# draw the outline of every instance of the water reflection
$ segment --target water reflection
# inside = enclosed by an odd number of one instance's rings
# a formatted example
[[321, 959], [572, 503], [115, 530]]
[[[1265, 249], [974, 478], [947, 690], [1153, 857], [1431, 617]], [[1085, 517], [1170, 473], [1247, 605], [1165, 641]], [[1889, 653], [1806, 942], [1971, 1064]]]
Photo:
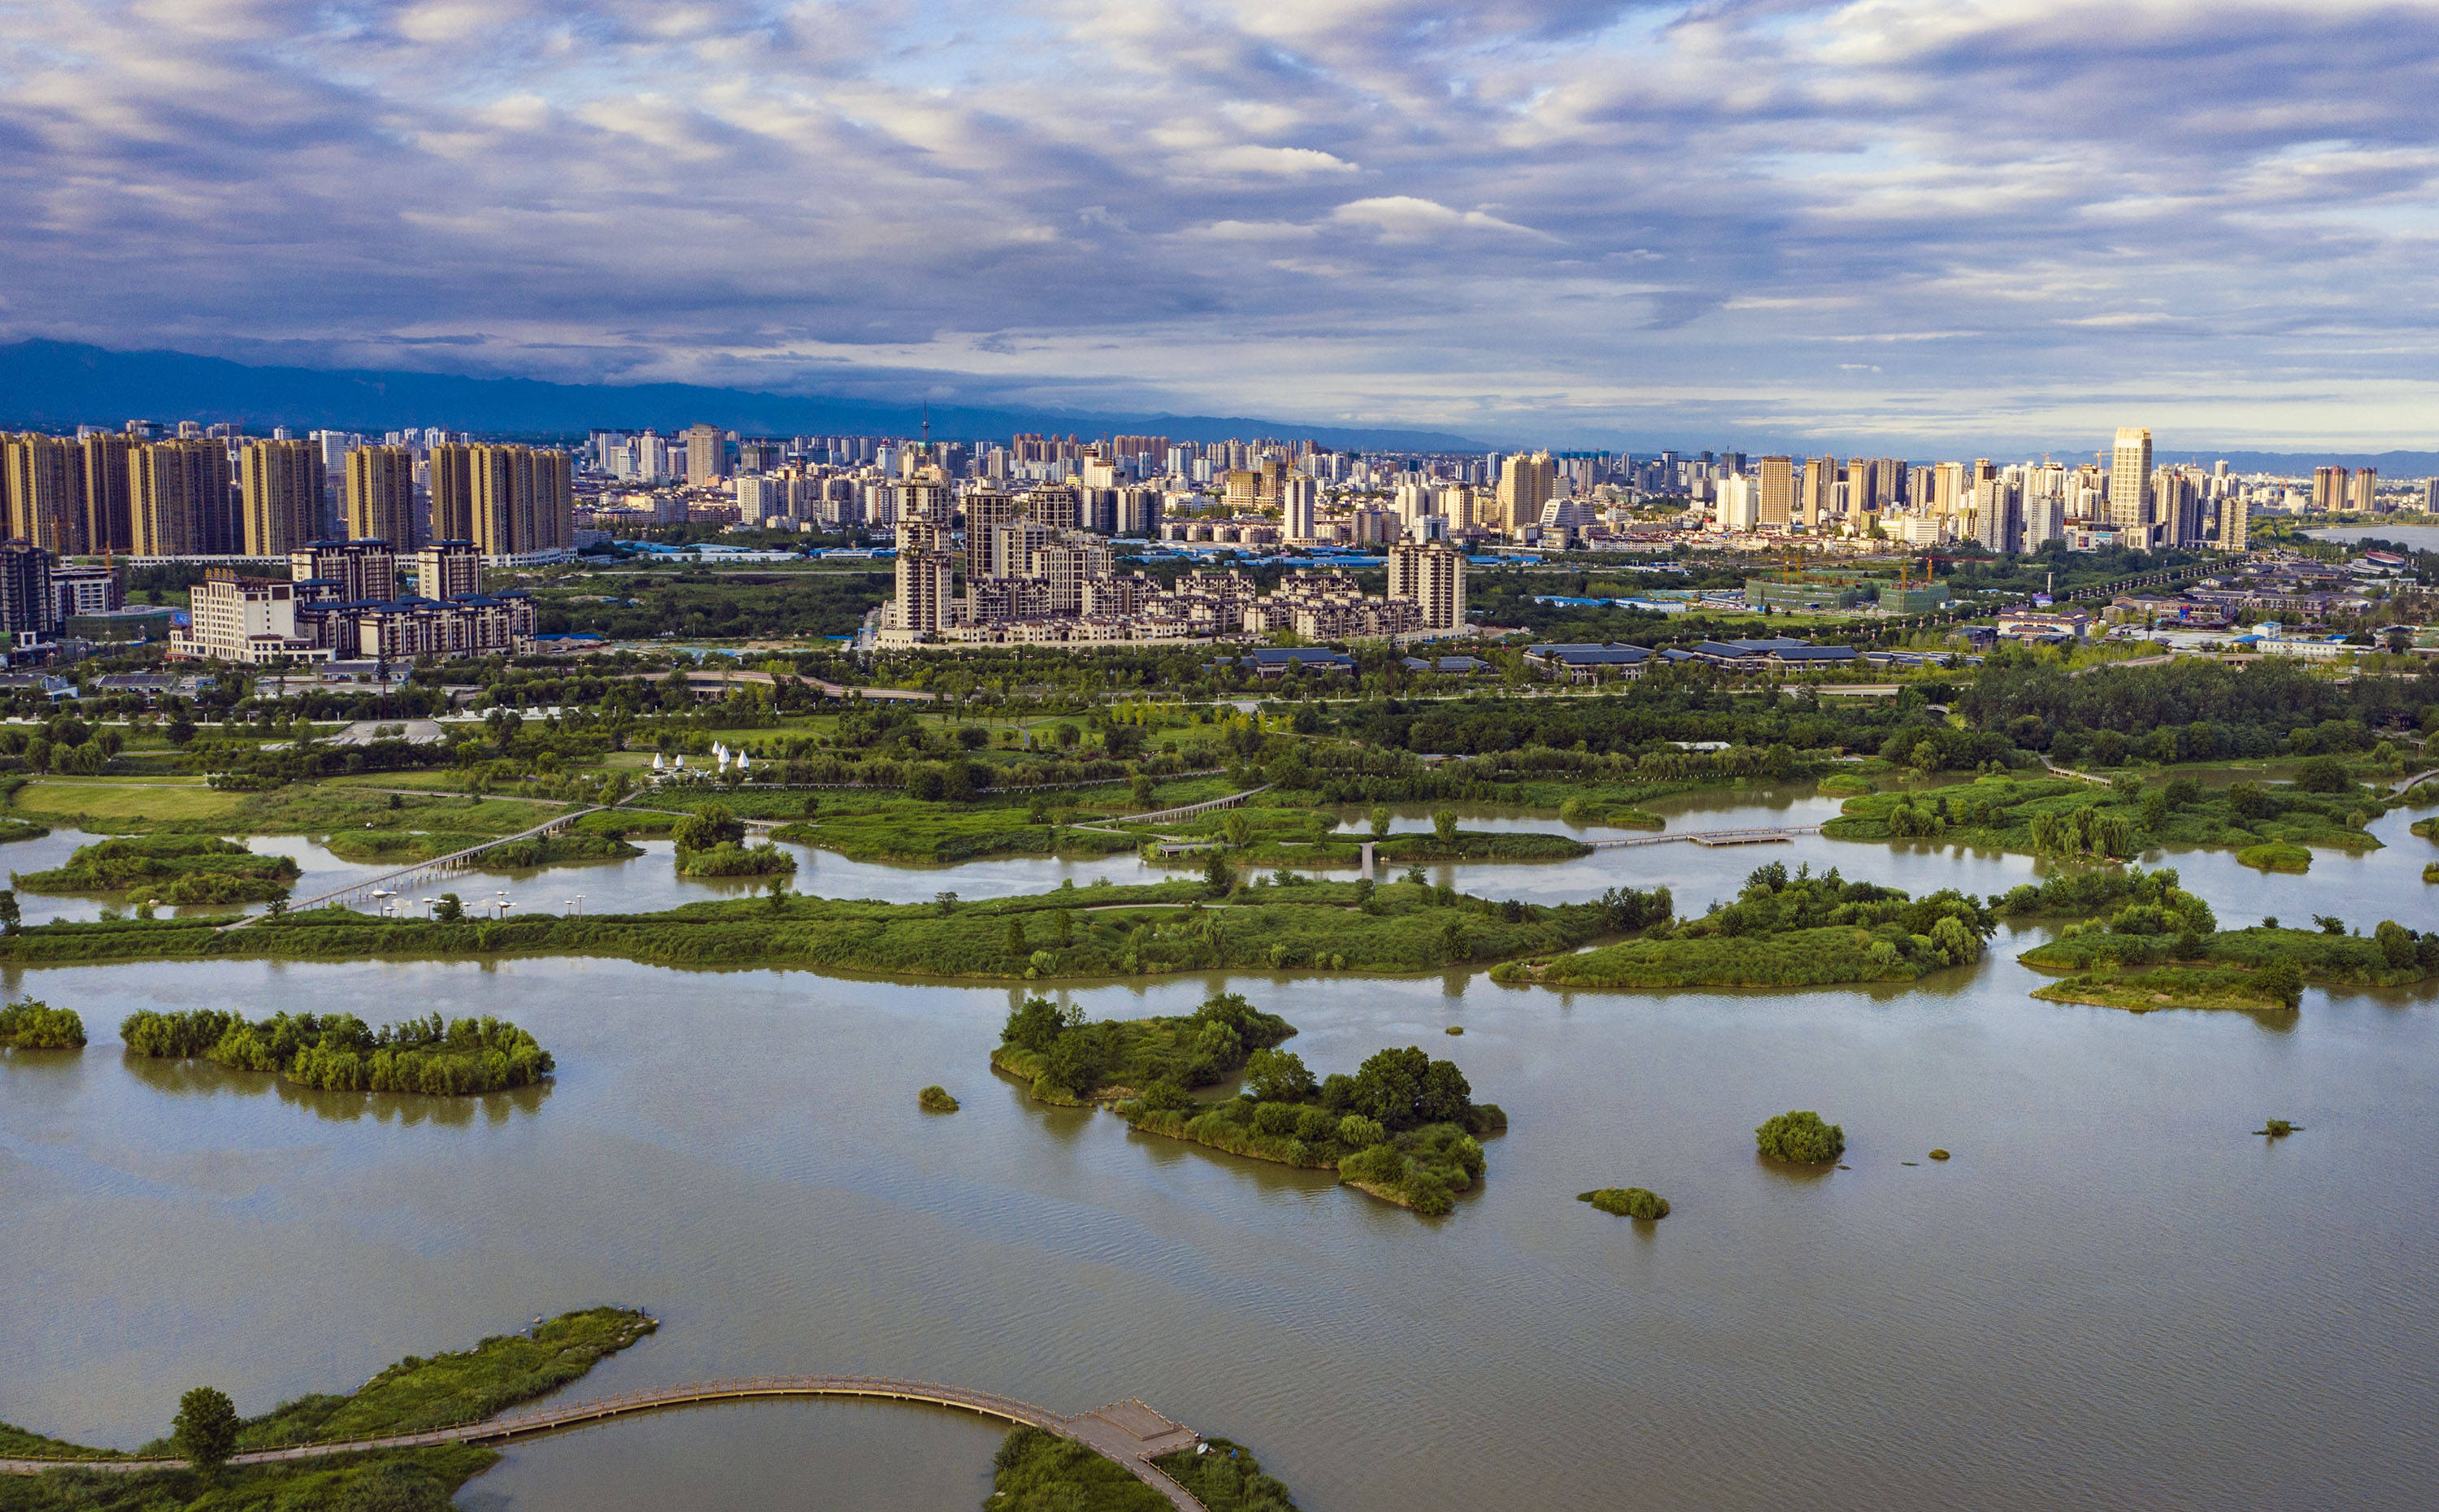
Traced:
[[178, 1096], [259, 1099], [268, 1096], [285, 1108], [302, 1110], [327, 1121], [352, 1122], [366, 1119], [406, 1127], [467, 1128], [479, 1121], [493, 1127], [505, 1126], [513, 1116], [536, 1114], [551, 1093], [550, 1081], [469, 1097], [440, 1097], [401, 1094], [328, 1091], [301, 1086], [276, 1073], [239, 1071], [204, 1059], [177, 1060], [123, 1053], [121, 1059], [130, 1076], [148, 1089]]

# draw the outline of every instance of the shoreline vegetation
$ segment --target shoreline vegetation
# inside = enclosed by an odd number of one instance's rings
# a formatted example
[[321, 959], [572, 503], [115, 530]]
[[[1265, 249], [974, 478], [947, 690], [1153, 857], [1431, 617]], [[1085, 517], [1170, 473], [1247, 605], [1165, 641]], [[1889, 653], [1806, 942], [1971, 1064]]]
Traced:
[[286, 898], [302, 873], [297, 862], [291, 857], [256, 854], [240, 844], [214, 836], [176, 831], [108, 838], [80, 846], [64, 865], [38, 872], [10, 874], [14, 888], [40, 895], [122, 894], [143, 892], [151, 901], [180, 905], [258, 902]]
[[75, 1009], [56, 1008], [30, 997], [0, 1005], [0, 1050], [81, 1050], [88, 1041], [80, 1016]]
[[1978, 961], [1996, 921], [1983, 902], [1949, 888], [1916, 900], [1902, 890], [1843, 880], [1835, 869], [1816, 877], [1807, 865], [1793, 873], [1774, 862], [1752, 872], [1736, 899], [1695, 919], [1679, 923], [1667, 917], [1665, 889], [1657, 890], [1658, 918], [1637, 938], [1571, 954], [1503, 964], [1489, 973], [1501, 985], [1594, 989], [1639, 989], [1704, 987], [1809, 987], [1911, 981], [1940, 968]]
[[[993, 1491], [982, 1504], [987, 1512], [1171, 1512], [1166, 1498], [1119, 1465], [1082, 1445], [1027, 1425], [1009, 1432], [993, 1455]], [[1252, 1452], [1225, 1438], [1205, 1439], [1203, 1453], [1190, 1449], [1160, 1456], [1150, 1463], [1194, 1496], [1208, 1512], [1298, 1512], [1286, 1485], [1265, 1472]]]
[[[1293, 1026], [1232, 993], [1218, 993], [1189, 1016], [1095, 1022], [1035, 997], [1012, 1010], [990, 1059], [996, 1070], [1027, 1082], [1036, 1099], [1064, 1106], [1107, 1106], [1135, 1130], [1291, 1166], [1336, 1171], [1342, 1183], [1430, 1217], [1444, 1216], [1485, 1174], [1480, 1136], [1505, 1130], [1507, 1119], [1495, 1105], [1474, 1103], [1469, 1085], [1452, 1062], [1431, 1059], [1418, 1046], [1379, 1051], [1353, 1073], [1315, 1078], [1298, 1056], [1277, 1047], [1295, 1033]], [[1216, 1104], [1196, 1099], [1191, 1092], [1241, 1076], [1245, 1090]]]
[[1419, 882], [1244, 881], [1229, 880], [1076, 888], [992, 900], [961, 901], [949, 893], [925, 905], [828, 899], [791, 894], [692, 903], [664, 913], [445, 920], [394, 919], [331, 907], [260, 918], [241, 930], [187, 918], [53, 922], [0, 937], [0, 961], [27, 965], [195, 958], [410, 959], [507, 953], [616, 956], [654, 965], [739, 969], [792, 967], [891, 976], [995, 980], [1157, 975], [1212, 969], [1416, 972], [1575, 948], [1644, 923], [1645, 895], [1615, 892], [1595, 902], [1546, 906], [1477, 898]]
[[288, 1081], [317, 1090], [407, 1094], [436, 1096], [470, 1096], [535, 1084], [556, 1069], [552, 1058], [525, 1030], [495, 1018], [443, 1020], [438, 1014], [374, 1029], [353, 1015], [280, 1014], [255, 1023], [232, 1013], [205, 1009], [170, 1012], [137, 1011], [123, 1022], [119, 1029], [129, 1056], [168, 1059], [204, 1058], [233, 1070], [276, 1073]]
[[[581, 1379], [602, 1359], [629, 1347], [658, 1328], [657, 1322], [636, 1308], [598, 1307], [562, 1314], [525, 1332], [488, 1337], [471, 1350], [401, 1361], [346, 1395], [312, 1394], [281, 1403], [268, 1413], [228, 1424], [225, 1451], [242, 1453], [298, 1444], [344, 1442], [409, 1433], [490, 1416]], [[500, 1459], [500, 1451], [472, 1444], [421, 1449], [369, 1450], [278, 1464], [222, 1468], [101, 1471], [67, 1463], [34, 1476], [0, 1478], [0, 1506], [41, 1512], [286, 1512], [299, 1508], [361, 1508], [390, 1512], [448, 1512], [456, 1490]], [[169, 1437], [147, 1445], [135, 1454], [82, 1446], [0, 1423], [0, 1456], [103, 1461], [186, 1453]]]
[[1840, 816], [1823, 825], [1825, 837], [1848, 841], [1926, 840], [2049, 858], [2132, 859], [2154, 847], [2178, 846], [2236, 850], [2240, 861], [2257, 849], [2285, 854], [2309, 845], [2360, 852], [2383, 847], [2364, 827], [2396, 801], [2354, 781], [2334, 758], [2306, 761], [2293, 784], [2238, 781], [2223, 789], [2204, 789], [2189, 774], [2151, 787], [2137, 774], [2124, 774], [2106, 786], [2065, 778], [1990, 774], [1954, 787], [1865, 794], [1845, 799]]

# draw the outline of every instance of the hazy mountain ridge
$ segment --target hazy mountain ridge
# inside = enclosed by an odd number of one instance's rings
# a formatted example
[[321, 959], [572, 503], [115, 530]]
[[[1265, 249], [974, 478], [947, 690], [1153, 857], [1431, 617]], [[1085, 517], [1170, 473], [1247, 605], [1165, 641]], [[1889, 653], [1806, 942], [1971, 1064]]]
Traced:
[[[173, 351], [116, 351], [80, 344], [29, 340], [0, 347], [0, 427], [66, 430], [80, 423], [116, 426], [129, 418], [242, 422], [252, 429], [380, 431], [428, 426], [500, 435], [579, 435], [595, 428], [674, 430], [707, 421], [750, 435], [847, 434], [914, 435], [922, 419], [918, 403], [890, 404], [828, 396], [792, 396], [685, 384], [579, 384], [417, 372], [262, 366]], [[1158, 434], [1185, 441], [1257, 436], [1310, 437], [1326, 445], [1382, 449], [1483, 451], [1485, 444], [1452, 434], [1406, 429], [1321, 426], [1273, 418], [1095, 413], [934, 405], [931, 434], [941, 439], [1001, 437], [1022, 431], [1079, 435]]]

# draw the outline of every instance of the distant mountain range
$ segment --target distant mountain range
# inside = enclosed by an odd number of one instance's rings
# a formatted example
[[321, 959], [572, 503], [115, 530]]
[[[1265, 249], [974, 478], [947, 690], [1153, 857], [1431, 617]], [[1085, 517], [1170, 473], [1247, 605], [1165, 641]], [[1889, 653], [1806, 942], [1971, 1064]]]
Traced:
[[[683, 384], [578, 384], [401, 371], [336, 370], [255, 365], [171, 351], [125, 352], [75, 344], [30, 340], [0, 346], [0, 427], [65, 430], [81, 423], [116, 426], [129, 418], [240, 422], [257, 433], [276, 426], [367, 432], [424, 426], [503, 436], [580, 436], [592, 428], [671, 431], [703, 421], [749, 435], [916, 435], [921, 419], [916, 400], [895, 405], [829, 396], [793, 396]], [[1312, 439], [1326, 446], [1379, 450], [1484, 451], [1482, 442], [1432, 431], [1318, 426], [1276, 418], [1104, 414], [935, 405], [929, 415], [936, 439], [974, 439], [1031, 432], [1080, 435], [1152, 434], [1187, 441], [1266, 436]]]
[[2307, 473], [2317, 466], [2372, 467], [2384, 477], [2417, 478], [2439, 475], [2439, 452], [2394, 451], [2374, 454], [2343, 453], [2279, 453], [2155, 447], [2154, 457], [2163, 463], [2199, 457], [2206, 464], [2225, 459], [2234, 473], [2267, 472], [2281, 475]]

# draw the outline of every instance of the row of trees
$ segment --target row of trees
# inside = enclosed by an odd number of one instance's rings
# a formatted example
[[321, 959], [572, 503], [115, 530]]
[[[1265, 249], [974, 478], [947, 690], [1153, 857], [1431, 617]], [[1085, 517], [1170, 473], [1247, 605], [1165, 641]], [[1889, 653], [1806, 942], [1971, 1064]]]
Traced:
[[490, 1017], [444, 1020], [436, 1013], [375, 1029], [354, 1015], [279, 1014], [257, 1023], [222, 1010], [200, 1009], [164, 1013], [141, 1009], [121, 1023], [120, 1033], [131, 1054], [162, 1058], [206, 1058], [233, 1069], [282, 1073], [290, 1081], [324, 1090], [411, 1093], [436, 1095], [464, 1095], [530, 1085], [555, 1070], [553, 1060], [529, 1033], [512, 1023]]

